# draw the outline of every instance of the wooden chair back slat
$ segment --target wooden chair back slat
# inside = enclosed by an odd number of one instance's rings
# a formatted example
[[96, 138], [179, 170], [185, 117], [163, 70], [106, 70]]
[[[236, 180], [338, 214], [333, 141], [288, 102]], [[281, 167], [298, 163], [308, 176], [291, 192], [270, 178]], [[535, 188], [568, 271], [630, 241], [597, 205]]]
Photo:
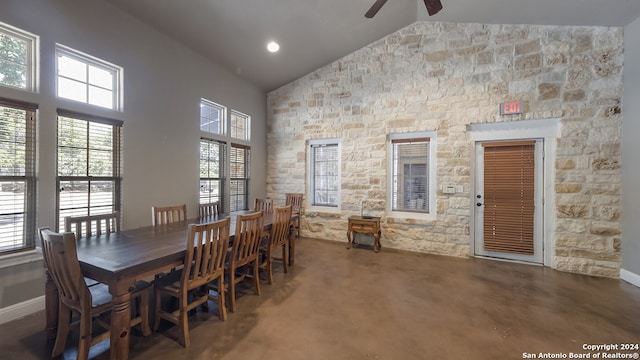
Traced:
[[187, 211], [186, 204], [182, 204], [184, 205], [179, 205], [162, 207], [152, 206], [152, 226], [160, 225], [183, 221], [187, 220]]
[[200, 204], [199, 207], [199, 217], [201, 218], [218, 216], [221, 212], [220, 206], [219, 202], [213, 202], [211, 203]]
[[273, 201], [270, 199], [264, 199], [256, 198], [255, 201], [254, 211], [262, 211], [265, 213], [272, 213], [273, 211]]
[[246, 264], [258, 257], [260, 241], [263, 230], [263, 211], [259, 211], [254, 213], [245, 215], [238, 215], [236, 222], [236, 228], [232, 251], [232, 255], [230, 261], [233, 267], [241, 266]]
[[204, 224], [190, 224], [187, 242], [187, 251], [185, 259], [182, 282], [183, 289], [189, 289], [209, 283], [213, 279], [219, 276], [224, 271], [225, 259], [229, 245], [230, 223], [230, 218], [226, 218], [215, 222]]
[[65, 232], [74, 232], [77, 240], [86, 237], [90, 237], [94, 235], [94, 229], [95, 231], [95, 235], [101, 235], [104, 233], [108, 235], [114, 232], [120, 232], [120, 215], [119, 210], [111, 213], [85, 216], [68, 216], [64, 218]]
[[40, 234], [45, 265], [58, 290], [60, 300], [68, 306], [75, 308], [79, 308], [82, 301], [86, 298], [90, 298], [88, 288], [84, 281], [77, 256], [76, 239], [74, 234], [70, 232], [66, 232], [62, 234], [53, 232], [47, 228], [40, 230]]
[[272, 247], [281, 246], [285, 244], [290, 236], [292, 209], [292, 205], [288, 205], [284, 207], [279, 207], [275, 208], [274, 219], [271, 230], [270, 241]]
[[303, 194], [299, 193], [286, 193], [286, 200], [285, 204], [287, 205], [291, 205], [293, 213], [299, 213], [302, 206], [302, 204]]

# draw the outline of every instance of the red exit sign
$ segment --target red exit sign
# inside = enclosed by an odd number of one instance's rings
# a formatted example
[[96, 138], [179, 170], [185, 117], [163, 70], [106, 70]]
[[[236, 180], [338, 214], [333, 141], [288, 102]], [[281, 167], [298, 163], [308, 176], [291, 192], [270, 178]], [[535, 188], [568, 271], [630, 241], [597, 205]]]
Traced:
[[509, 102], [501, 103], [500, 106], [500, 115], [522, 114], [522, 106], [521, 101], [512, 101], [514, 102]]

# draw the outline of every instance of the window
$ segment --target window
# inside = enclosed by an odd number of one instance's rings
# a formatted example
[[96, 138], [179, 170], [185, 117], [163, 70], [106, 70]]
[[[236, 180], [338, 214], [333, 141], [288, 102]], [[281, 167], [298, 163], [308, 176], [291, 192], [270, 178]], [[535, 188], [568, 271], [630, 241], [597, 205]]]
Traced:
[[122, 122], [114, 120], [74, 113], [58, 109], [57, 180], [58, 191], [57, 206], [59, 230], [63, 228], [65, 216], [81, 216], [109, 213], [120, 209], [121, 167], [120, 162]]
[[200, 142], [200, 192], [199, 201], [201, 204], [219, 201], [221, 205], [223, 204], [221, 196], [224, 192], [224, 180], [223, 176], [224, 172], [225, 150], [225, 143], [203, 138]]
[[233, 138], [248, 141], [250, 140], [250, 117], [237, 111], [233, 110], [231, 112], [231, 119], [230, 136]]
[[6, 86], [32, 91], [36, 89], [36, 70], [37, 64], [36, 59], [37, 44], [39, 38], [35, 35], [23, 31], [9, 26], [5, 24], [0, 23], [0, 84]]
[[34, 248], [35, 230], [35, 115], [37, 107], [32, 104], [21, 103], [0, 99], [0, 253], [10, 252]]
[[109, 109], [120, 110], [120, 89], [122, 72], [121, 68], [103, 61], [78, 52], [74, 50], [58, 45], [56, 50], [57, 54], [57, 96], [63, 98], [72, 100]]
[[230, 163], [230, 192], [229, 196], [230, 200], [230, 211], [235, 211], [248, 209], [249, 186], [250, 164], [250, 148], [242, 145], [235, 144], [231, 144]]
[[206, 132], [216, 134], [224, 135], [226, 126], [226, 108], [213, 102], [203, 99], [202, 98], [200, 106], [200, 130]]
[[312, 206], [322, 206], [335, 207], [339, 206], [340, 202], [340, 145], [337, 140], [331, 139], [329, 140], [320, 140], [310, 141], [310, 197]]
[[390, 136], [391, 146], [392, 171], [391, 192], [391, 211], [429, 213], [432, 205], [432, 183], [431, 179], [432, 169], [431, 153], [432, 139], [429, 135], [436, 135], [427, 133], [415, 133], [411, 134], [395, 134]]

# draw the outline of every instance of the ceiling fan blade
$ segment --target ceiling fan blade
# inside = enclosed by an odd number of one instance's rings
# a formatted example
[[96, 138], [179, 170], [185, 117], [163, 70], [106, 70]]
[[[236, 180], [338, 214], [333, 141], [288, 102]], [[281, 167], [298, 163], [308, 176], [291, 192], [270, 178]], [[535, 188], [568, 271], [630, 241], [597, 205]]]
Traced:
[[377, 0], [365, 14], [365, 17], [368, 18], [372, 18], [380, 9], [387, 1], [388, 0]]
[[432, 16], [438, 13], [443, 7], [440, 0], [424, 0], [425, 5], [427, 9], [429, 16]]

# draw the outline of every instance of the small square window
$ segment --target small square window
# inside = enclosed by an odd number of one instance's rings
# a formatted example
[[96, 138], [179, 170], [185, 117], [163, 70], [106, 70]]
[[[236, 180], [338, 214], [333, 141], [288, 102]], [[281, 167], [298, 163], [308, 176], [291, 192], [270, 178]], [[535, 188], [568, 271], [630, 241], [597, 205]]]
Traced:
[[58, 97], [76, 101], [109, 109], [119, 110], [121, 106], [120, 101], [122, 68], [62, 46], [58, 44], [57, 51], [57, 93]]
[[39, 37], [37, 36], [9, 26], [0, 22], [0, 85], [32, 91], [36, 90], [36, 74], [37, 62], [34, 60], [37, 58], [36, 54]]
[[234, 138], [243, 140], [248, 141], [250, 140], [250, 117], [247, 115], [234, 110], [231, 110], [231, 137]]
[[224, 135], [226, 114], [226, 108], [223, 106], [207, 100], [202, 99], [200, 105], [200, 130], [206, 132], [215, 134]]

